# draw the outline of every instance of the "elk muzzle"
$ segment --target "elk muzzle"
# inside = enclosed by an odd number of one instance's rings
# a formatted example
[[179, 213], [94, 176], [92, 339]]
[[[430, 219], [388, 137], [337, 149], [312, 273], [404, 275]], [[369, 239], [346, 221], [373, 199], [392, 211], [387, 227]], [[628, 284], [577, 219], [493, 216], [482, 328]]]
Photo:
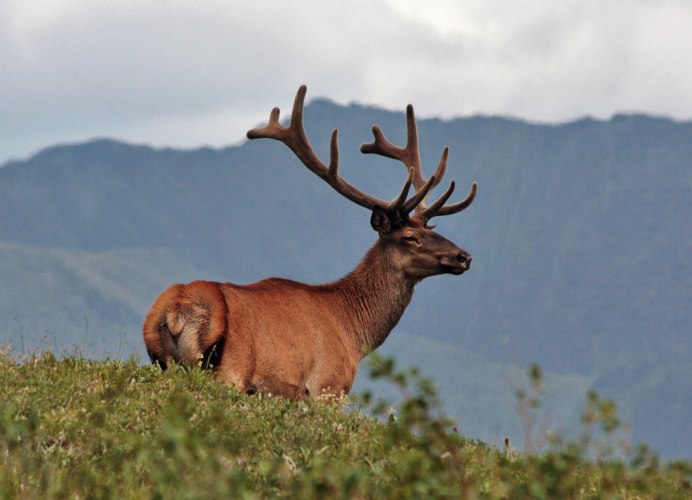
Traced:
[[455, 275], [460, 275], [470, 269], [472, 257], [469, 253], [461, 249], [457, 249], [457, 250], [441, 257], [440, 259], [440, 263], [443, 269], [443, 272]]

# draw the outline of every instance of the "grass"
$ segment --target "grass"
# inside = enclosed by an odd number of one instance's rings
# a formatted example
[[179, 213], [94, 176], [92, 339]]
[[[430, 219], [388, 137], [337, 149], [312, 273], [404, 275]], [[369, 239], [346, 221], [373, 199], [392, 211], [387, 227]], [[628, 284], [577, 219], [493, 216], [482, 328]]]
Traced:
[[[603, 498], [690, 498], [692, 466], [689, 462], [661, 463], [645, 449], [630, 454], [629, 460], [602, 453], [595, 459], [588, 454], [596, 442], [589, 436], [572, 443], [554, 442], [539, 454], [520, 453], [508, 447], [499, 449], [460, 436], [441, 414], [433, 386], [414, 372], [399, 373], [391, 360], [374, 359], [370, 375], [388, 380], [404, 392], [403, 402], [394, 409], [365, 395], [356, 402], [346, 397], [336, 401], [296, 402], [268, 396], [247, 396], [213, 381], [209, 371], [172, 369], [165, 372], [130, 361], [111, 360], [99, 361], [47, 353], [20, 360], [8, 354], [0, 355], [0, 498], [108, 498], [297, 497], [438, 498]], [[618, 426], [610, 405], [591, 395], [586, 413], [590, 425]]]

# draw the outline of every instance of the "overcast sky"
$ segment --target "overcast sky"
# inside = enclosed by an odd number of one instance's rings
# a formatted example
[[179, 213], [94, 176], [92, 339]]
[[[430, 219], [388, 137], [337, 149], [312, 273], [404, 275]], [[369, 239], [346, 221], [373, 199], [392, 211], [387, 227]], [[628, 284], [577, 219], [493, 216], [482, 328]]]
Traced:
[[343, 104], [358, 102], [399, 110], [412, 101], [419, 116], [455, 117], [478, 113], [508, 115], [536, 121], [564, 121], [588, 115], [606, 119], [616, 112], [641, 112], [692, 120], [692, 0], [458, 0], [417, 2], [410, 0], [319, 1], [141, 0], [1, 0], [0, 5], [0, 165], [10, 158], [23, 158], [48, 145], [105, 136], [162, 146], [187, 147], [234, 144], [243, 139], [245, 131], [266, 118], [271, 107], [278, 105], [288, 112], [298, 85], [308, 84], [308, 97], [323, 96]]

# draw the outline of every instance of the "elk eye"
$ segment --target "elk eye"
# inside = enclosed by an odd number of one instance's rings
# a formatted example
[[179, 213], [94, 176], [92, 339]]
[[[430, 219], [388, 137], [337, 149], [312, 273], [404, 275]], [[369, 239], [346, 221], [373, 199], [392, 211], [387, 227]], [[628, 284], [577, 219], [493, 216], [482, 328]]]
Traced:
[[405, 237], [404, 235], [404, 240], [411, 242], [418, 243], [418, 239], [414, 236], [412, 235], [406, 235]]

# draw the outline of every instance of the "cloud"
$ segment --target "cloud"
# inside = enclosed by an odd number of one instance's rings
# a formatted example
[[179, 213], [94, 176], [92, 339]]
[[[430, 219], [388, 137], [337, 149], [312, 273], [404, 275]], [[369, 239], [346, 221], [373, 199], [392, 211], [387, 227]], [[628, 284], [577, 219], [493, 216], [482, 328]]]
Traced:
[[138, 142], [188, 147], [207, 143], [217, 145], [241, 141], [245, 130], [263, 119], [273, 105], [289, 106], [297, 85], [307, 82], [312, 96], [322, 95], [343, 103], [357, 101], [400, 110], [408, 101], [416, 104], [419, 116], [437, 115], [447, 117], [477, 113], [513, 115], [540, 121], [562, 121], [589, 114], [604, 118], [617, 111], [640, 111], [688, 119], [692, 117], [692, 59], [685, 53], [692, 44], [692, 6], [685, 0], [545, 1], [541, 0], [441, 1], [425, 5], [410, 0], [336, 1], [161, 1], [9, 0], [0, 5], [0, 61], [3, 73], [0, 95], [0, 159], [26, 154], [51, 143], [107, 135]]

